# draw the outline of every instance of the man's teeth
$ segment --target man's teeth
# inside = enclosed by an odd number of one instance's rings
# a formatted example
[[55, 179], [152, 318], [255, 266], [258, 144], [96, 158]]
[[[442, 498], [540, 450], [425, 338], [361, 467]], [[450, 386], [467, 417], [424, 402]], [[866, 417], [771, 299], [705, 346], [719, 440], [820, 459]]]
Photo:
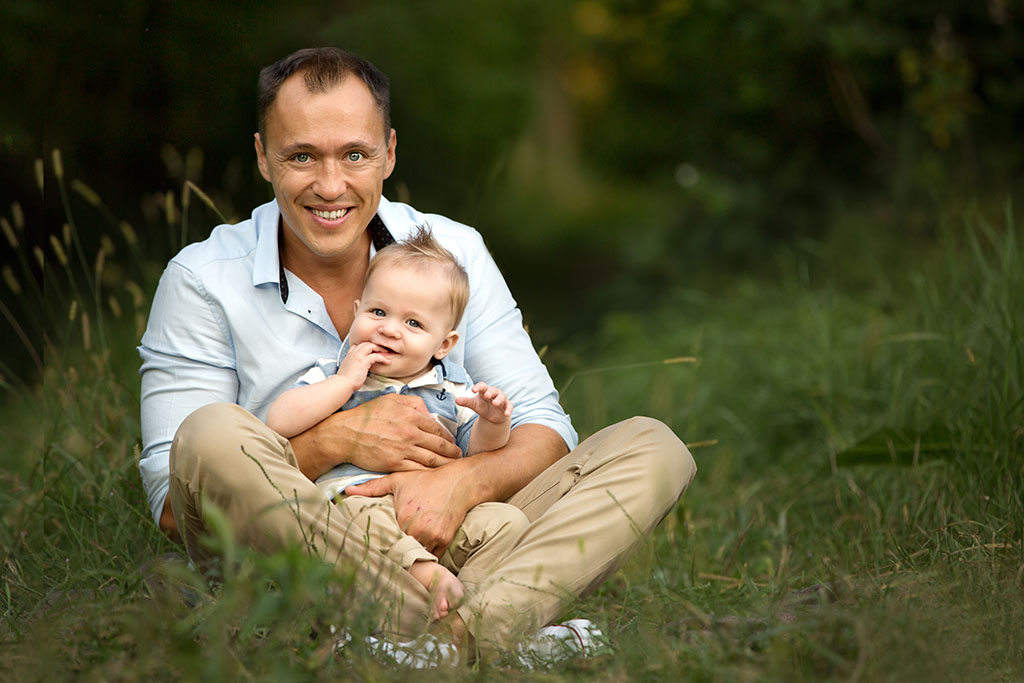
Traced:
[[325, 211], [314, 209], [310, 209], [313, 214], [321, 218], [328, 220], [335, 220], [341, 218], [347, 213], [348, 209], [339, 210]]

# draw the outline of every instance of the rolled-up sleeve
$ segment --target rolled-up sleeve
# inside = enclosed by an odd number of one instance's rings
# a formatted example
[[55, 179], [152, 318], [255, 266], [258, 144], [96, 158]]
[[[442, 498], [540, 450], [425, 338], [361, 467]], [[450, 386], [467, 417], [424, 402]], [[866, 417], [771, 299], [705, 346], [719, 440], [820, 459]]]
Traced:
[[498, 268], [478, 234], [474, 233], [475, 242], [470, 249], [472, 264], [469, 269], [471, 297], [465, 314], [466, 333], [464, 365], [471, 376], [501, 389], [514, 401], [513, 427], [527, 423], [547, 426], [559, 434], [570, 450], [576, 447], [578, 437], [568, 416], [559, 403], [558, 394], [523, 325], [522, 316]]
[[154, 298], [147, 329], [138, 348], [141, 359], [141, 411], [142, 451], [139, 464], [141, 477], [154, 520], [158, 522], [168, 490], [169, 474], [169, 450], [176, 431], [186, 417], [201, 406], [218, 402], [237, 402], [238, 384], [233, 347], [223, 317], [215, 304], [209, 301], [195, 273], [172, 261], [162, 276]]

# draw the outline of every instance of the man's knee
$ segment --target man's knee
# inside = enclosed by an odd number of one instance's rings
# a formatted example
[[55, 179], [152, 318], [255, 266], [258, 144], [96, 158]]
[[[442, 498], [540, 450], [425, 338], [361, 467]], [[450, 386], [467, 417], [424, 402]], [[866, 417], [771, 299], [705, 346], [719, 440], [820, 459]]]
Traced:
[[637, 453], [642, 454], [646, 461], [646, 468], [651, 474], [652, 480], [663, 485], [678, 497], [686, 490], [696, 473], [696, 464], [687, 447], [671, 429], [661, 421], [649, 417], [637, 416], [624, 422], [622, 426], [631, 433], [630, 439]]
[[511, 504], [498, 502], [485, 502], [470, 510], [460, 530], [466, 538], [466, 543], [473, 547], [498, 535], [508, 538], [520, 538], [530, 524], [529, 519], [521, 509]]
[[530, 523], [525, 513], [518, 507], [506, 503], [494, 502], [481, 504], [492, 518], [494, 525], [500, 529], [502, 533], [518, 536], [525, 532]]
[[172, 473], [185, 480], [191, 479], [188, 473], [193, 472], [199, 463], [206, 463], [208, 467], [225, 454], [224, 442], [226, 438], [233, 442], [239, 439], [228, 436], [250, 426], [253, 421], [259, 422], [257, 418], [240, 406], [228, 403], [214, 403], [199, 408], [189, 415], [181, 424], [175, 434], [170, 453], [170, 465]]

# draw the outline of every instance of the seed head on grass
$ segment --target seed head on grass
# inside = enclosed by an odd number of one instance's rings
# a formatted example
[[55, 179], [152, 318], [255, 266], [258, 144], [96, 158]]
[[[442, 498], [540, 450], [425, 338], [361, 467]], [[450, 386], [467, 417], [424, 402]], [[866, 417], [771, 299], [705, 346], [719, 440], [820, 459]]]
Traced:
[[90, 187], [79, 179], [75, 179], [71, 181], [71, 188], [81, 196], [90, 204], [95, 207], [99, 207], [102, 206], [102, 202], [98, 194]]
[[135, 245], [137, 242], [137, 237], [135, 232], [131, 225], [127, 221], [122, 221], [119, 225], [122, 234], [129, 245]]
[[49, 241], [52, 249], [60, 264], [66, 267], [68, 264], [68, 259], [60, 240], [54, 235], [50, 235]]
[[10, 266], [5, 265], [2, 269], [2, 276], [9, 289], [16, 295], [20, 294], [22, 290], [20, 285]]
[[64, 178], [64, 170], [61, 153], [59, 149], [55, 148], [52, 152], [52, 159], [54, 170], [54, 175], [59, 180]]
[[19, 243], [10, 223], [6, 218], [0, 216], [0, 225], [7, 240], [11, 247], [18, 250]]

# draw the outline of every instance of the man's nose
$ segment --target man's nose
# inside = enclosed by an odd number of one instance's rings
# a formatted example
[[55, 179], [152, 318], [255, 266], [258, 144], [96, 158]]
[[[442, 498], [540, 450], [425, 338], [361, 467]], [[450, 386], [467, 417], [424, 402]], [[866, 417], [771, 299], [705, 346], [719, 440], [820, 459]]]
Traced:
[[342, 195], [347, 190], [347, 181], [345, 172], [340, 163], [332, 160], [327, 160], [319, 166], [312, 190], [321, 198], [328, 201], [336, 199]]

